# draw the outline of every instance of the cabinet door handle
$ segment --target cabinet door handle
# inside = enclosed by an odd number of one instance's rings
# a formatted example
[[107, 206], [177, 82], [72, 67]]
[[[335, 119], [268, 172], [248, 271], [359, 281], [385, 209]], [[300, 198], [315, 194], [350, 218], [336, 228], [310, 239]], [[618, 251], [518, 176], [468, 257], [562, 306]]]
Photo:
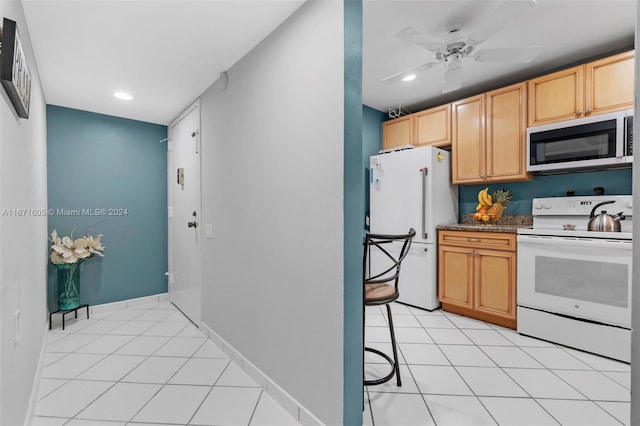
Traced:
[[576, 111], [576, 115], [582, 115], [583, 113], [584, 112], [580, 109]]
[[470, 256], [474, 253], [472, 251], [468, 251], [467, 254], [469, 256]]
[[587, 108], [586, 110], [586, 114], [590, 114], [592, 111], [592, 109], [591, 108]]

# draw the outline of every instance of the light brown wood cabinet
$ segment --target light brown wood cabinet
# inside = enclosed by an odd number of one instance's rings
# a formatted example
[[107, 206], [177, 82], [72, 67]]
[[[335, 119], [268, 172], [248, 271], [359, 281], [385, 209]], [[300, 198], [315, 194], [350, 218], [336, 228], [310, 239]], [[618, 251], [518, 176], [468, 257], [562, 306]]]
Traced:
[[448, 104], [432, 108], [413, 114], [414, 118], [413, 122], [414, 124], [415, 145], [422, 146], [427, 146], [446, 147], [451, 145], [451, 105]]
[[528, 180], [532, 177], [526, 172], [526, 83], [519, 83], [455, 102], [452, 105], [452, 180], [454, 184], [464, 184]]
[[453, 231], [439, 230], [438, 264], [438, 283], [439, 299], [444, 310], [488, 322], [515, 329], [517, 324], [516, 317], [516, 235], [507, 233]]
[[578, 66], [539, 77], [528, 81], [528, 126], [534, 126], [633, 108], [634, 96], [634, 51], [629, 51]]
[[383, 132], [382, 133], [383, 149], [389, 149], [407, 145], [413, 145], [413, 115], [407, 115], [391, 120], [383, 122], [382, 125]]

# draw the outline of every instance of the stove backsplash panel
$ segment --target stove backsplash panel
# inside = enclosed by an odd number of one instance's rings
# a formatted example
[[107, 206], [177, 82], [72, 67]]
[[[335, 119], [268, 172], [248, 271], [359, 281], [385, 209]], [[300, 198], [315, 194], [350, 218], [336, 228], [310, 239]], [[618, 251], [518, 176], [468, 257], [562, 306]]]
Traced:
[[532, 181], [507, 183], [494, 183], [478, 185], [459, 186], [459, 217], [476, 210], [478, 192], [488, 186], [490, 193], [502, 188], [511, 191], [513, 198], [504, 215], [530, 215], [532, 210], [532, 198], [567, 196], [567, 191], [572, 189], [576, 195], [594, 195], [593, 188], [598, 187], [603, 187], [606, 195], [627, 195], [632, 193], [632, 169], [620, 170], [576, 173], [542, 176], [536, 176]]

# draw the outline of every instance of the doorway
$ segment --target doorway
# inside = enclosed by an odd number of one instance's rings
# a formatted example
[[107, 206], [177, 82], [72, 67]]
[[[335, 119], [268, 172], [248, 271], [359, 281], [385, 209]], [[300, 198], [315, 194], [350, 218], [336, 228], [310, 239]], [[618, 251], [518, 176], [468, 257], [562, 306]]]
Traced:
[[168, 130], [168, 193], [169, 291], [171, 301], [198, 327], [201, 320], [201, 289], [202, 285], [201, 254], [201, 242], [202, 236], [200, 219], [201, 209], [200, 174], [200, 114], [199, 101], [196, 101], [171, 123]]

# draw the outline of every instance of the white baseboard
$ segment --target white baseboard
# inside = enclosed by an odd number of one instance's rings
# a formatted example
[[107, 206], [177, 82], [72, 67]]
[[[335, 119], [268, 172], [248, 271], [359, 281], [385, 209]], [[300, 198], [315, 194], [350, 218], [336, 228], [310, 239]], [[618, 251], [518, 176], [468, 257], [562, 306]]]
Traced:
[[46, 322], [38, 361], [37, 368], [35, 373], [28, 405], [24, 426], [30, 426], [33, 420], [34, 412], [39, 392], [39, 385], [41, 381], [44, 359], [45, 358], [48, 338], [47, 337], [49, 326], [48, 322]]
[[158, 303], [169, 300], [169, 293], [161, 293], [155, 295], [147, 296], [116, 302], [91, 306], [89, 307], [91, 315], [129, 308], [143, 307], [147, 305]]
[[279, 385], [247, 359], [231, 345], [203, 322], [201, 322], [200, 328], [202, 332], [206, 333], [209, 339], [221, 349], [226, 354], [245, 372], [254, 380], [272, 397], [288, 412], [304, 426], [319, 426], [324, 425], [316, 416], [283, 389]]
[[[161, 293], [158, 294], [120, 301], [90, 306], [89, 307], [89, 317], [128, 308], [143, 308], [148, 305], [155, 304], [162, 302], [169, 301], [169, 293]], [[62, 315], [54, 315], [52, 318], [52, 326], [59, 326], [62, 322]], [[77, 311], [77, 319], [82, 319], [86, 318], [86, 312], [85, 307]], [[67, 320], [69, 320], [69, 316], [67, 316]]]

